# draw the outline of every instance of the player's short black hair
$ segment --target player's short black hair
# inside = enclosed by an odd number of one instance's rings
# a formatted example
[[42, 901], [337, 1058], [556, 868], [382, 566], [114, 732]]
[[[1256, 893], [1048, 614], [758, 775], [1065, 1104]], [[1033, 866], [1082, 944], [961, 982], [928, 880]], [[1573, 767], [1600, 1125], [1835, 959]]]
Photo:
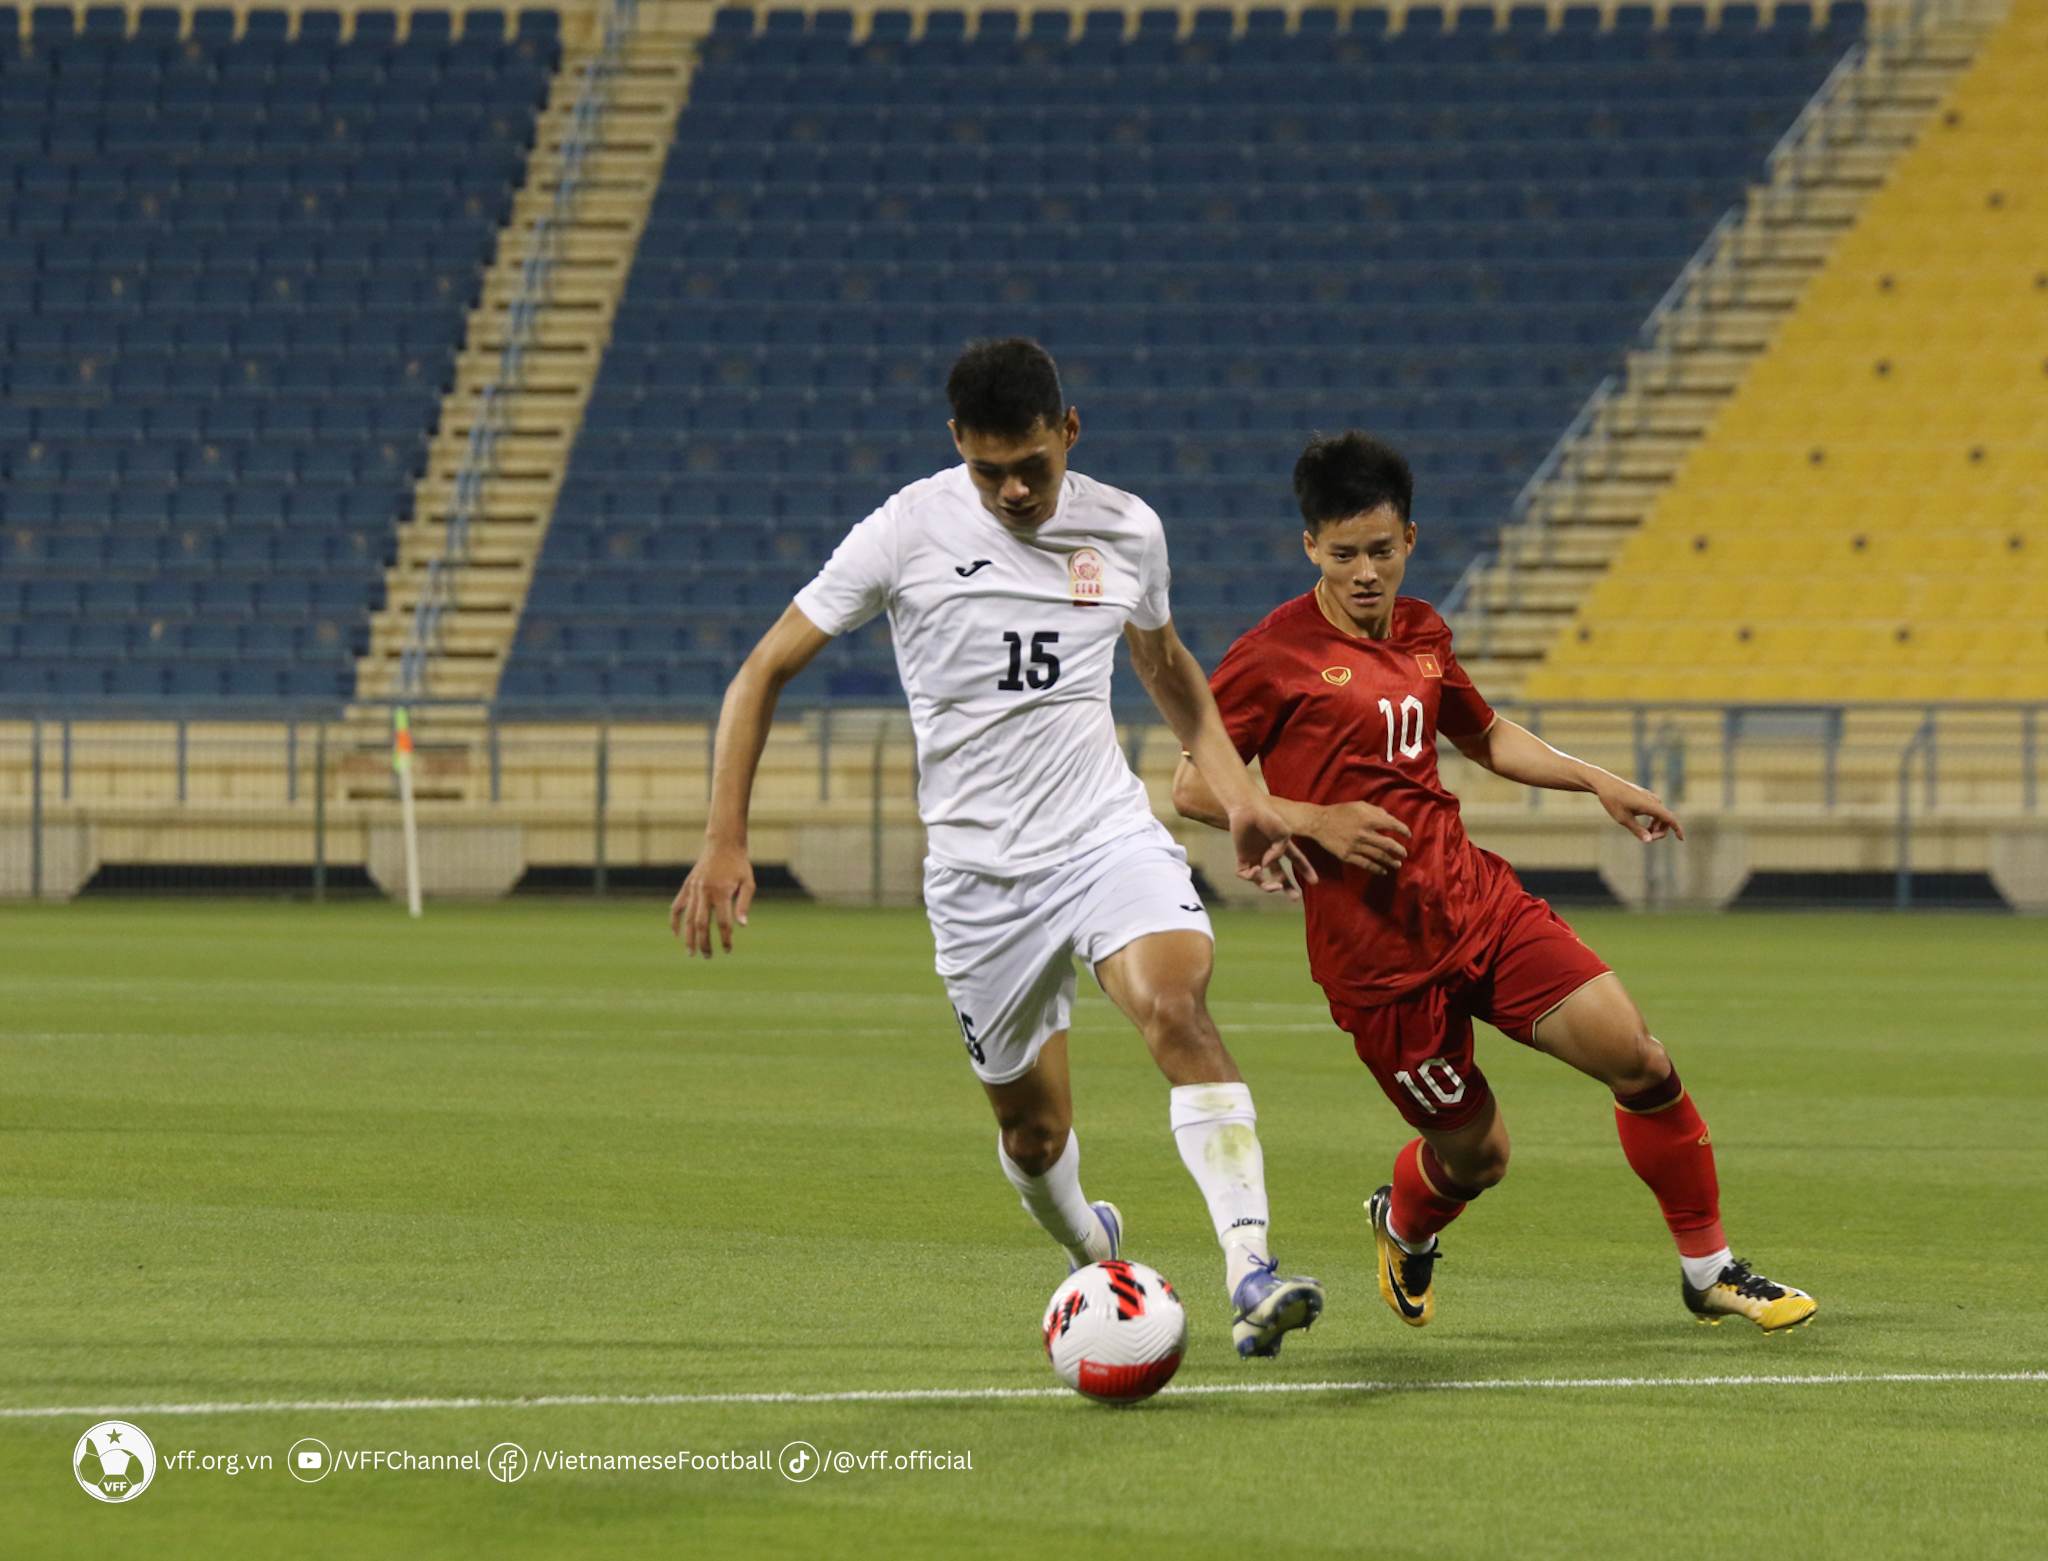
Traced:
[[1056, 427], [1064, 416], [1066, 405], [1056, 363], [1040, 344], [1025, 337], [972, 341], [952, 367], [946, 389], [954, 421], [962, 429], [1004, 437], [1024, 437], [1040, 422]]
[[1356, 430], [1337, 435], [1312, 437], [1294, 467], [1293, 486], [1306, 526], [1313, 533], [1325, 525], [1392, 504], [1404, 525], [1412, 518], [1413, 476], [1407, 460], [1388, 444]]

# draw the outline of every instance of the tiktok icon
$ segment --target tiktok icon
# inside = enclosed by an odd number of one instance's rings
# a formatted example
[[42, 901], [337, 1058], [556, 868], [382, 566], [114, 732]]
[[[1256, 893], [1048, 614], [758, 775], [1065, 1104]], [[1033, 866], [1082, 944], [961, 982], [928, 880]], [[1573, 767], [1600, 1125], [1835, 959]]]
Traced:
[[820, 1466], [819, 1454], [814, 1446], [804, 1441], [793, 1441], [785, 1446], [778, 1455], [778, 1468], [785, 1478], [794, 1483], [804, 1483], [815, 1477]]

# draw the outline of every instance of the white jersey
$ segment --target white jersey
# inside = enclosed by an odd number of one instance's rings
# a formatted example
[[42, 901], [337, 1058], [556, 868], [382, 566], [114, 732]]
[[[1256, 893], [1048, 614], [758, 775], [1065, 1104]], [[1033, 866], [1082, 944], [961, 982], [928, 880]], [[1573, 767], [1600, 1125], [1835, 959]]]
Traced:
[[907, 692], [920, 765], [918, 801], [931, 860], [946, 867], [1010, 878], [1054, 864], [1153, 821], [1147, 794], [1118, 747], [1109, 701], [1115, 646], [1126, 623], [1155, 630], [1169, 621], [1169, 572], [1162, 524], [1153, 509], [1130, 494], [1069, 471], [1054, 515], [1030, 535], [1012, 531], [985, 510], [963, 464], [909, 485], [854, 527], [794, 604], [822, 633], [842, 635], [887, 610], [900, 678]]

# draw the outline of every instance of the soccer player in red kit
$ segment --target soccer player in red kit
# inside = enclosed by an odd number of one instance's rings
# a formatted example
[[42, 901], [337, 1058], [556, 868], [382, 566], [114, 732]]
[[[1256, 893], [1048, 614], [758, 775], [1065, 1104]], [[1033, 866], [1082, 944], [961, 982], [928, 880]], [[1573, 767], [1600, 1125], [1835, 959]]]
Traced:
[[[1410, 468], [1394, 449], [1357, 432], [1311, 441], [1294, 469], [1307, 555], [1321, 573], [1312, 591], [1279, 607], [1232, 646], [1210, 679], [1226, 727], [1246, 761], [1256, 754], [1280, 814], [1317, 866], [1321, 881], [1303, 884], [1310, 969], [1363, 1062], [1418, 1136], [1396, 1154], [1392, 1181], [1368, 1199], [1383, 1298], [1403, 1321], [1418, 1327], [1432, 1320], [1438, 1233], [1507, 1172], [1510, 1144], [1499, 1106], [1474, 1058], [1474, 1017], [1596, 1079], [1613, 1093], [1622, 1153], [1656, 1198], [1679, 1250], [1684, 1304], [1704, 1323], [1742, 1315], [1770, 1333], [1808, 1321], [1817, 1304], [1806, 1292], [1767, 1279], [1731, 1254], [1721, 1223], [1715, 1161], [1706, 1124], [1618, 978], [1544, 901], [1527, 893], [1506, 861], [1473, 845], [1437, 768], [1439, 730], [1476, 764], [1524, 785], [1592, 793], [1614, 820], [1646, 843], [1682, 833], [1679, 819], [1653, 793], [1561, 752], [1493, 712], [1454, 658], [1449, 627], [1426, 602], [1396, 595], [1415, 539]], [[1221, 827], [1225, 813], [1185, 755], [1174, 780], [1174, 803], [1182, 815]]]

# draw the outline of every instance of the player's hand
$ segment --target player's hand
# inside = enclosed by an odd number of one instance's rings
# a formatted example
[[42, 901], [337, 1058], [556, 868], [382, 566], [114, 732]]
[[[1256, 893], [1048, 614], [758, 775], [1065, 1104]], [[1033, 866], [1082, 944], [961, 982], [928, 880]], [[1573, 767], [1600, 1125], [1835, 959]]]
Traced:
[[1316, 871], [1293, 840], [1286, 824], [1269, 801], [1263, 799], [1228, 809], [1230, 835], [1236, 850], [1239, 878], [1255, 883], [1266, 893], [1285, 893], [1291, 900], [1300, 900], [1300, 890], [1288, 875], [1284, 863], [1291, 862], [1299, 882], [1317, 882]]
[[1405, 842], [1411, 835], [1409, 828], [1383, 809], [1363, 801], [1326, 806], [1320, 810], [1313, 836], [1317, 843], [1342, 862], [1381, 876], [1395, 873], [1407, 857]]
[[671, 905], [671, 932], [683, 939], [687, 954], [713, 957], [711, 924], [715, 920], [724, 952], [732, 952], [734, 923], [745, 927], [756, 884], [745, 848], [729, 845], [707, 845]]
[[1596, 796], [1611, 818], [1646, 844], [1664, 838], [1668, 835], [1684, 840], [1683, 828], [1676, 814], [1657, 796], [1643, 787], [1612, 777], [1596, 791]]

